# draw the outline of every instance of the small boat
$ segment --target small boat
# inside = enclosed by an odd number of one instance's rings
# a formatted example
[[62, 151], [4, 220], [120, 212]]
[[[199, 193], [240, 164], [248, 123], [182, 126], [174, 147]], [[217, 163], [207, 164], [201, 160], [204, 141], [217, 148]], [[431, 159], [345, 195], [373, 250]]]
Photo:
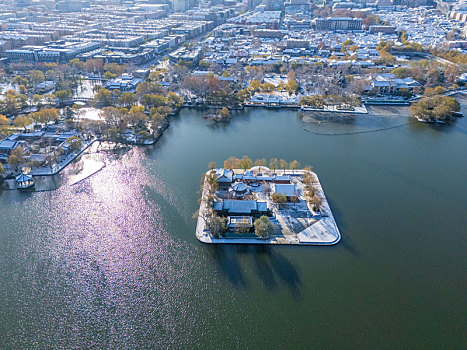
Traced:
[[457, 117], [464, 117], [464, 114], [461, 112], [454, 112], [453, 111], [452, 116]]
[[17, 189], [22, 190], [31, 190], [34, 188], [35, 184], [35, 182], [32, 176], [33, 175], [21, 173], [22, 174], [18, 176], [15, 178], [16, 182], [16, 185]]

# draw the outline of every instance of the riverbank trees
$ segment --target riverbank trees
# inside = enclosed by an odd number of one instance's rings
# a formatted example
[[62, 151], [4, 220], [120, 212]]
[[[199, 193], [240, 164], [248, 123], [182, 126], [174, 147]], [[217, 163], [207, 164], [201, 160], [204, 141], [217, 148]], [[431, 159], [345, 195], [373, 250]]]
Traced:
[[[123, 133], [128, 133], [134, 131], [139, 137], [137, 138], [146, 140], [157, 133], [161, 124], [165, 118], [183, 105], [183, 100], [178, 94], [166, 90], [160, 85], [149, 80], [139, 84], [136, 93], [130, 92], [124, 92], [122, 93], [118, 90], [110, 91], [100, 86], [92, 100], [92, 104], [97, 107], [101, 108], [101, 116], [104, 121], [101, 125], [101, 131], [111, 140], [116, 141], [122, 138]], [[152, 93], [156, 91], [161, 93]], [[158, 86], [157, 90], [154, 86]]]
[[75, 151], [77, 151], [81, 149], [82, 145], [82, 139], [76, 136], [71, 136], [73, 137], [69, 137], [66, 141], [69, 146], [70, 150]]
[[32, 118], [28, 115], [20, 115], [16, 117], [13, 122], [13, 125], [17, 127], [25, 129], [24, 130], [25, 133], [26, 131], [26, 127], [29, 126], [32, 122]]
[[98, 91], [97, 91], [92, 100], [91, 103], [93, 105], [100, 108], [108, 106], [111, 106], [113, 103], [111, 96], [111, 91], [108, 90], [103, 87], [99, 87]]
[[229, 119], [231, 118], [231, 114], [229, 110], [227, 109], [229, 108], [223, 107], [219, 113], [220, 117], [223, 119]]
[[21, 147], [16, 147], [11, 153], [7, 160], [7, 164], [15, 168], [16, 171], [19, 165], [24, 163], [25, 159], [24, 160], [24, 155], [23, 148]]
[[205, 221], [207, 227], [212, 235], [217, 238], [224, 233], [227, 229], [227, 218], [217, 215], [215, 211], [212, 208], [212, 204], [216, 197], [216, 192], [218, 189], [218, 183], [216, 177], [215, 170], [214, 172], [215, 164], [214, 167], [208, 174], [204, 174], [201, 179], [201, 186], [200, 190], [202, 195], [200, 202], [205, 202], [206, 205], [203, 211], [197, 210], [193, 216], [193, 217], [197, 218], [199, 217]]
[[128, 108], [131, 108], [137, 101], [137, 97], [134, 93], [130, 92], [125, 92], [119, 97], [118, 102]]
[[219, 236], [226, 232], [227, 228], [227, 219], [228, 218], [217, 215], [214, 211], [207, 216], [206, 221], [206, 225], [209, 230], [209, 231], [215, 238], [219, 238]]
[[11, 133], [11, 127], [9, 119], [4, 115], [0, 114], [0, 138], [2, 138], [6, 136]]
[[438, 120], [443, 121], [448, 119], [456, 112], [460, 112], [460, 104], [452, 97], [436, 95], [438, 96], [423, 98], [423, 99], [415, 103], [410, 106], [410, 111], [413, 116], [421, 120], [428, 121], [436, 121]]
[[[268, 162], [265, 158], [257, 159], [254, 162], [249, 156], [243, 156], [242, 158], [238, 158], [231, 156], [223, 162], [224, 169], [242, 169], [246, 170], [250, 169], [253, 165], [259, 167], [260, 172], [262, 167], [267, 167]], [[292, 160], [290, 163], [283, 159], [272, 158], [269, 162], [269, 169], [275, 172], [279, 168], [284, 171], [290, 168], [293, 172], [300, 167], [300, 163], [296, 160]], [[305, 170], [311, 171], [311, 167], [307, 166]]]
[[197, 99], [202, 103], [213, 106], [228, 106], [230, 107], [237, 106], [239, 102], [236, 94], [235, 94], [227, 81], [222, 80], [212, 75], [206, 75], [200, 76], [186, 75], [182, 84], [182, 88], [191, 96]]
[[8, 116], [13, 116], [17, 114], [24, 108], [27, 106], [27, 96], [19, 93], [14, 90], [8, 90], [4, 98], [0, 102], [0, 113], [4, 114]]
[[45, 108], [38, 110], [40, 111], [30, 113], [28, 116], [35, 122], [39, 124], [46, 124], [57, 121], [59, 114], [58, 116], [58, 111], [57, 109], [52, 107], [53, 108]]
[[304, 191], [305, 199], [312, 207], [314, 211], [319, 211], [321, 207], [322, 201], [321, 196], [320, 198], [318, 189], [314, 185], [317, 181], [314, 177], [311, 172], [311, 167], [308, 167], [308, 172], [303, 175], [302, 182], [304, 186]]
[[261, 216], [260, 218], [256, 219], [254, 223], [255, 235], [262, 238], [265, 238], [269, 236], [273, 229], [273, 226], [270, 220], [267, 216]]
[[10, 122], [6, 116], [5, 115], [1, 115], [0, 113], [0, 126], [2, 126], [9, 125], [10, 123]]
[[296, 160], [294, 160], [290, 162], [289, 166], [292, 170], [293, 172], [300, 167], [300, 163]]
[[299, 104], [301, 106], [314, 108], [318, 109], [322, 109], [326, 106], [335, 106], [339, 109], [352, 109], [356, 107], [361, 106], [361, 100], [359, 96], [353, 95], [336, 95], [332, 94], [326, 95], [321, 95], [317, 94], [312, 96], [304, 96], [300, 99]]
[[300, 99], [299, 104], [301, 106], [310, 107], [318, 109], [323, 109], [324, 107], [324, 99], [322, 95], [314, 95], [312, 96], [305, 96]]

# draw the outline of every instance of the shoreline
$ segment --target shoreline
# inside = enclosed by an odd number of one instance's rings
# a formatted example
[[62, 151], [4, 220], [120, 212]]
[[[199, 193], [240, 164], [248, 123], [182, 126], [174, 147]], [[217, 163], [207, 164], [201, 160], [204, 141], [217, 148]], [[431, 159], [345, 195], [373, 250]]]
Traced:
[[[70, 154], [69, 157], [64, 160], [63, 164], [57, 164], [56, 167], [50, 169], [50, 171], [45, 171], [45, 169], [42, 173], [40, 170], [31, 171], [31, 175], [34, 176], [52, 176], [56, 175], [61, 172], [64, 168], [70, 164], [75, 160], [92, 145], [96, 142], [101, 141], [100, 139], [94, 139], [86, 144], [82, 149], [77, 152], [73, 153]], [[55, 168], [57, 170], [52, 170]]]
[[[367, 109], [364, 103], [362, 106], [364, 111], [352, 111], [328, 109], [301, 108], [297, 106], [280, 106], [248, 105], [246, 104], [242, 106], [233, 108], [233, 110], [256, 109], [256, 108], [271, 109], [276, 109], [297, 110], [297, 112], [317, 112], [338, 118], [343, 118], [347, 115], [366, 115], [371, 114], [371, 108], [375, 108], [382, 107], [382, 105], [370, 104]], [[163, 135], [166, 129], [170, 128], [170, 119], [173, 117], [178, 115], [184, 109], [193, 109], [204, 110], [217, 107], [215, 106], [203, 106], [183, 105], [165, 117], [161, 124], [162, 127], [155, 133], [154, 138], [147, 142], [141, 143], [133, 143], [121, 141], [117, 143], [128, 144], [134, 146], [150, 146], [156, 144]], [[106, 141], [99, 138], [88, 142], [81, 150], [75, 153], [63, 162], [52, 169], [48, 170], [41, 169], [31, 171], [32, 176], [53, 176], [58, 174], [65, 168], [72, 163], [94, 143], [98, 141], [104, 142]], [[391, 105], [397, 108], [405, 108], [409, 106], [401, 104]], [[466, 91], [455, 91], [458, 94], [465, 96]], [[396, 112], [394, 115], [398, 115]]]
[[326, 106], [322, 109], [318, 108], [306, 107], [303, 106], [299, 108], [301, 111], [305, 112], [309, 111], [314, 112], [333, 113], [344, 114], [361, 114], [361, 115], [369, 113], [364, 103], [362, 105], [351, 110], [346, 110], [334, 108], [331, 108], [331, 106]]
[[[48, 169], [40, 169], [32, 170], [30, 174], [34, 177], [53, 176], [58, 174], [69, 165], [72, 163], [96, 142], [114, 142], [97, 138], [87, 142], [83, 148], [76, 152], [69, 154], [67, 158], [61, 163], [52, 168]], [[173, 113], [165, 118], [161, 123], [161, 128], [155, 134], [153, 139], [148, 141], [149, 142], [144, 141], [143, 143], [135, 143], [120, 141], [114, 143], [135, 146], [150, 146], [155, 144], [162, 136], [164, 132], [170, 125], [169, 117], [177, 114], [180, 111], [178, 110]]]

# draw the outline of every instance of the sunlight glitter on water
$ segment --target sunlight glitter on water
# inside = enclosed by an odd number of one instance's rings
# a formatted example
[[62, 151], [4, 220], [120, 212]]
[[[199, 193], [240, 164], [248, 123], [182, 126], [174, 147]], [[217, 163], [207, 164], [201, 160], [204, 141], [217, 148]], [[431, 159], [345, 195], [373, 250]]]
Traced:
[[[444, 128], [421, 125], [356, 136], [317, 136], [303, 130], [304, 124], [293, 112], [255, 110], [241, 113], [226, 126], [207, 126], [203, 113], [184, 110], [154, 147], [93, 150], [62, 172], [62, 186], [55, 191], [34, 193], [6, 191], [1, 195], [0, 240], [0, 317], [3, 333], [0, 343], [6, 348], [151, 348], [305, 348], [312, 343], [317, 347], [340, 348], [344, 338], [351, 342], [349, 348], [359, 349], [368, 345], [389, 344], [396, 338], [399, 346], [438, 347], [461, 335], [463, 323], [461, 287], [466, 254], [457, 238], [462, 236], [462, 212], [465, 208], [465, 160], [452, 151], [465, 149], [465, 118]], [[345, 240], [333, 249], [271, 247], [267, 249], [205, 246], [196, 241], [191, 213], [197, 209], [199, 178], [210, 160], [220, 162], [232, 154], [238, 156], [295, 158], [318, 169], [345, 232]], [[322, 125], [305, 125], [309, 130], [340, 133], [372, 129], [387, 124], [364, 116], [348, 125], [324, 121]], [[72, 187], [67, 179], [103, 161], [108, 166]], [[432, 200], [434, 192], [441, 206], [433, 207]]]
[[[70, 341], [66, 324], [57, 324], [68, 319], [79, 332], [85, 332], [90, 339], [85, 340], [86, 345], [91, 341], [99, 344], [111, 334], [116, 344], [141, 344], [134, 335], [141, 334], [140, 326], [146, 327], [148, 332], [157, 336], [158, 341], [169, 342], [174, 338], [173, 333], [184, 322], [193, 323], [197, 311], [187, 304], [183, 295], [190, 294], [194, 279], [189, 276], [193, 271], [192, 251], [182, 242], [175, 240], [167, 230], [167, 223], [163, 218], [160, 205], [148, 197], [148, 191], [154, 191], [172, 203], [173, 196], [162, 181], [148, 172], [141, 162], [146, 157], [143, 150], [136, 148], [115, 159], [106, 159], [108, 165], [96, 174], [72, 186], [66, 184], [56, 191], [51, 192], [50, 210], [47, 216], [41, 217], [56, 234], [40, 233], [48, 240], [46, 253], [43, 244], [40, 254], [47, 254], [53, 261], [48, 273], [55, 281], [60, 277], [59, 285], [34, 288], [35, 293], [44, 293], [44, 303], [53, 307], [54, 313], [67, 314], [66, 318], [51, 322], [48, 328], [57, 329], [57, 337], [65, 333]], [[83, 169], [99, 162], [103, 158], [102, 154], [85, 155]], [[140, 314], [140, 318], [134, 319], [125, 315]], [[31, 266], [30, 275], [34, 275], [35, 266]], [[37, 328], [44, 321], [37, 319]], [[94, 329], [90, 335], [86, 328]]]

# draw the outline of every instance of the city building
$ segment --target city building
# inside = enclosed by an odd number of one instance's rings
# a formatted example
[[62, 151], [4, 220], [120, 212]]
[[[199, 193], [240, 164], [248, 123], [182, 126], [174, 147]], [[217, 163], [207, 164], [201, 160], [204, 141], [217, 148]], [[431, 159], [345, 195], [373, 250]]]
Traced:
[[362, 30], [363, 20], [359, 18], [339, 17], [330, 17], [328, 18], [319, 18], [315, 19], [315, 25], [317, 30], [326, 31], [347, 31]]

